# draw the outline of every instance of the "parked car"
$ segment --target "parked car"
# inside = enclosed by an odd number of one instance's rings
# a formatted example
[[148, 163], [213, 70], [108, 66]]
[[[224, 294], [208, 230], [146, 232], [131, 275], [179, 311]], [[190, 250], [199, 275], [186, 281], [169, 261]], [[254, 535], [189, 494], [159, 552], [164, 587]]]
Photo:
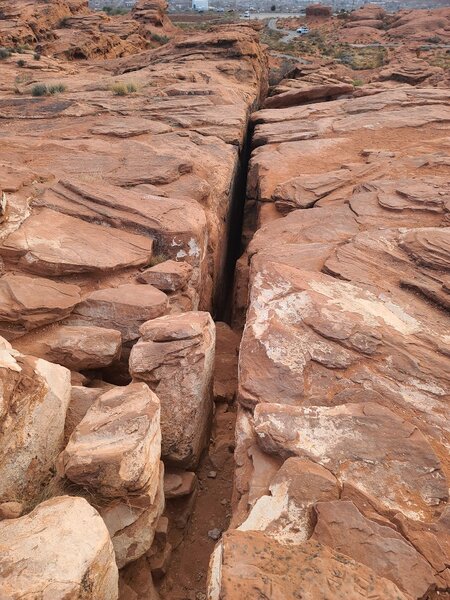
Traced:
[[307, 26], [300, 26], [296, 31], [298, 34], [303, 35], [308, 34], [310, 30], [309, 29]]
[[246, 11], [243, 16], [245, 17], [243, 18], [250, 18], [250, 12], [248, 11]]

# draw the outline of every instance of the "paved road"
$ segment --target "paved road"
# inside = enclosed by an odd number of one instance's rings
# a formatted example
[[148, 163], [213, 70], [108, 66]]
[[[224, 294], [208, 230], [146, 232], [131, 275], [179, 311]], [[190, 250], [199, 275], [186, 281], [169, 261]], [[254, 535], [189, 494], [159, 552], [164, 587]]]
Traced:
[[289, 43], [294, 39], [299, 37], [295, 30], [284, 29], [278, 28], [276, 23], [278, 16], [275, 18], [271, 18], [268, 22], [268, 28], [271, 30], [276, 31], [283, 34], [285, 36], [281, 38], [280, 37], [280, 41], [284, 43]]

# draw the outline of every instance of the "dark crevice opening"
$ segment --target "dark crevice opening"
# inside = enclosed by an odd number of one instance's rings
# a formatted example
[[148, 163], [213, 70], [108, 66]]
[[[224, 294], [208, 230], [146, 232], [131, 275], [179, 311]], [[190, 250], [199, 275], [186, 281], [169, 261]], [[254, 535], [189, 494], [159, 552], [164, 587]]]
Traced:
[[226, 247], [221, 289], [217, 290], [214, 315], [215, 320], [230, 323], [232, 310], [234, 277], [236, 264], [244, 249], [242, 243], [242, 236], [248, 172], [248, 167], [252, 149], [252, 141], [254, 126], [251, 120], [249, 119], [243, 145], [241, 149], [235, 176], [231, 192], [230, 209], [228, 214]]

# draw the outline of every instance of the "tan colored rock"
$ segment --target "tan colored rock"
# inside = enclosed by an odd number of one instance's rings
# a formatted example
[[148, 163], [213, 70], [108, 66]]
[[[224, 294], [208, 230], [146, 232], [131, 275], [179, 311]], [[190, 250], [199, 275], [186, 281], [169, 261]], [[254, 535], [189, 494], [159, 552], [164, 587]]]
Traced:
[[164, 482], [164, 494], [166, 499], [177, 498], [191, 494], [194, 490], [197, 484], [197, 477], [195, 473], [190, 471], [170, 471], [165, 473]]
[[186, 262], [180, 262], [169, 260], [158, 264], [143, 271], [139, 274], [137, 278], [139, 282], [150, 284], [160, 290], [167, 292], [174, 292], [185, 287], [188, 282], [189, 278], [192, 273], [192, 266]]
[[160, 410], [159, 401], [155, 394], [143, 383], [135, 383], [128, 386], [113, 389], [104, 393], [95, 401], [73, 433], [66, 448], [61, 454], [58, 460], [58, 470], [73, 482], [90, 488], [106, 498], [125, 498], [130, 495], [145, 494], [151, 503], [156, 495], [159, 481], [160, 435]]
[[0, 504], [0, 520], [7, 519], [14, 519], [18, 518], [23, 514], [24, 508], [23, 504], [19, 502], [7, 502]]
[[47, 279], [6, 273], [0, 280], [0, 329], [5, 338], [11, 340], [22, 334], [41, 326], [58, 321], [69, 315], [73, 308], [80, 300], [80, 289], [77, 285], [55, 282]]
[[162, 456], [171, 463], [187, 468], [197, 464], [206, 439], [212, 408], [212, 380], [214, 364], [215, 330], [211, 315], [203, 312], [191, 312], [186, 314], [165, 316], [146, 323], [140, 328], [141, 338], [132, 349], [130, 357], [130, 372], [135, 380], [145, 381], [161, 400]]
[[369, 597], [403, 600], [408, 598], [390, 581], [377, 575], [368, 567], [314, 541], [310, 541], [298, 546], [284, 546], [260, 532], [229, 531], [225, 534], [213, 553], [210, 564], [210, 573], [208, 585], [208, 600], [234, 600], [240, 598], [269, 598], [273, 600], [296, 600], [300, 590], [304, 597], [310, 600], [322, 600], [327, 597], [336, 600], [365, 600]]
[[314, 530], [313, 539], [368, 566], [378, 575], [392, 581], [406, 594], [414, 598], [423, 598], [437, 583], [432, 569], [428, 562], [398, 533], [391, 527], [379, 525], [375, 522], [365, 518], [351, 502], [335, 501], [333, 502], [320, 502], [316, 505], [317, 523]]
[[238, 529], [242, 531], [263, 531], [270, 537], [284, 544], [300, 544], [310, 538], [313, 532], [315, 520], [313, 508], [316, 502], [339, 499], [339, 488], [337, 480], [332, 473], [320, 465], [307, 460], [292, 457], [287, 459], [272, 480], [270, 486], [270, 495], [263, 496], [258, 499], [244, 523]]
[[116, 330], [90, 326], [80, 326], [58, 325], [36, 333], [22, 337], [14, 343], [16, 348], [20, 351], [64, 366], [71, 370], [96, 369], [108, 366], [115, 360], [119, 358], [121, 349], [121, 333]]
[[124, 343], [136, 339], [139, 335], [139, 327], [145, 322], [165, 314], [168, 304], [167, 296], [163, 292], [150, 285], [124, 284], [114, 288], [106, 288], [92, 292], [76, 307], [70, 319], [70, 323], [92, 325], [108, 329], [112, 327], [122, 333]]
[[81, 599], [86, 600], [116, 600], [118, 596], [118, 573], [112, 544], [105, 524], [95, 509], [83, 498], [65, 496], [53, 498], [41, 504], [25, 517], [0, 522], [0, 593], [3, 597], [18, 600], [25, 597], [34, 598], [51, 598], [55, 600]]
[[24, 356], [13, 350], [5, 340], [0, 340], [0, 377], [2, 388], [2, 402], [0, 406], [0, 502], [17, 501], [30, 501], [39, 493], [43, 484], [50, 478], [56, 457], [63, 448], [64, 424], [70, 397], [70, 371], [61, 366], [28, 356]]
[[[7, 238], [0, 249], [0, 254], [18, 263], [24, 270], [41, 275], [57, 276], [66, 274], [96, 272], [146, 264], [152, 256], [152, 240], [143, 236], [132, 234], [122, 231], [85, 222], [49, 209], [43, 209], [39, 214], [35, 214], [26, 219], [21, 227]], [[57, 239], [58, 243], [53, 242]]]
[[156, 482], [157, 488], [155, 496], [151, 487], [148, 491], [148, 498], [144, 499], [142, 494], [136, 503], [132, 496], [120, 500], [116, 500], [98, 509], [107, 527], [113, 543], [117, 565], [120, 569], [127, 564], [140, 558], [151, 548], [155, 535], [158, 521], [164, 509], [164, 494], [163, 483], [164, 469], [162, 461], [159, 466], [159, 474]]

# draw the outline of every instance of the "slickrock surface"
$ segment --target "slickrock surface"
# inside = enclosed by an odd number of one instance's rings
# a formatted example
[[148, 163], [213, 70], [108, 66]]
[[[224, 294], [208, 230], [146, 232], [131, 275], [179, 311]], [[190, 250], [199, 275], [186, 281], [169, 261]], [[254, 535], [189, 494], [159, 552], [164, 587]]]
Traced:
[[[210, 566], [210, 599], [230, 597], [238, 584], [249, 597], [296, 598], [290, 579], [302, 573], [302, 566], [292, 567], [284, 580], [280, 568], [286, 557], [305, 553], [312, 565], [321, 553], [309, 538], [370, 568], [377, 583], [389, 581], [397, 587], [378, 593], [382, 597], [423, 598], [437, 590], [449, 590], [448, 553], [436, 539], [449, 540], [448, 517], [448, 404], [450, 388], [448, 271], [450, 254], [449, 187], [450, 158], [446, 141], [449, 95], [447, 90], [404, 86], [347, 99], [305, 105], [300, 97], [296, 106], [258, 111], [252, 116], [255, 126], [247, 192], [247, 227], [257, 229], [237, 267], [234, 322], [245, 324], [240, 352], [238, 397], [242, 408], [238, 413], [233, 527], [216, 551]], [[323, 568], [329, 585], [334, 567], [325, 563], [297, 587], [316, 585]], [[319, 469], [310, 483], [291, 461]], [[324, 598], [324, 589], [309, 592], [311, 598]], [[271, 98], [282, 98], [286, 92], [279, 88]], [[260, 552], [270, 544], [266, 563]], [[356, 585], [347, 597], [358, 597]], [[329, 594], [338, 598], [343, 589]], [[367, 588], [362, 597], [372, 597]]]
[[210, 314], [202, 312], [191, 312], [186, 314], [165, 316], [145, 323], [140, 330], [142, 336], [132, 349], [130, 357], [130, 372], [135, 380], [144, 381], [155, 391], [161, 402], [162, 456], [171, 463], [185, 467], [196, 466], [205, 445], [212, 409], [212, 381], [214, 365], [215, 335], [215, 327]]
[[118, 575], [112, 544], [105, 524], [95, 509], [83, 498], [63, 496], [54, 498], [42, 503], [30, 513], [18, 519], [0, 521], [0, 596], [16, 600], [27, 598], [65, 600], [78, 598], [84, 600], [118, 600]]

